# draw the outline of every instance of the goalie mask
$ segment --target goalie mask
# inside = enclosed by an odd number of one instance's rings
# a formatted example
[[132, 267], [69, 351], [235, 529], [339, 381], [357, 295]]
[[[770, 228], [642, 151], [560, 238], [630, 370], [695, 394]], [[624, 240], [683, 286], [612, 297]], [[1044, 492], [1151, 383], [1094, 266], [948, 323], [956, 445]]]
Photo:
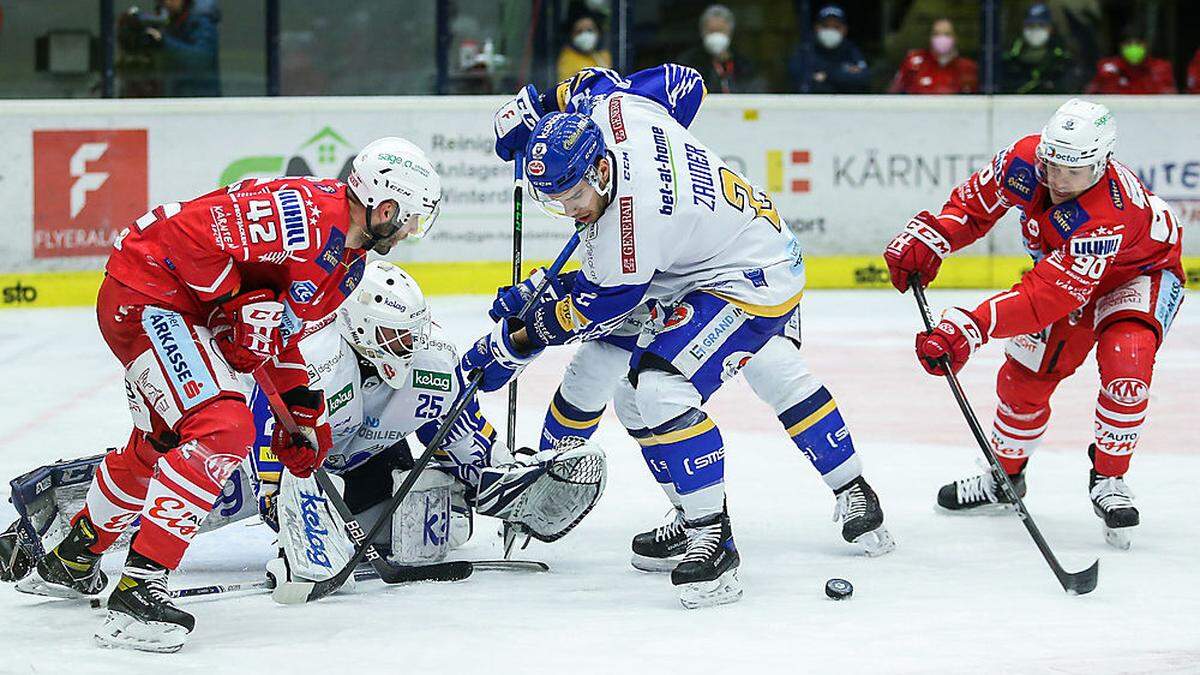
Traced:
[[389, 386], [397, 389], [402, 387], [412, 366], [415, 352], [427, 348], [431, 324], [430, 312], [420, 287], [405, 271], [390, 262], [375, 261], [367, 265], [360, 283], [338, 310], [338, 320], [341, 333], [358, 354], [370, 362]]

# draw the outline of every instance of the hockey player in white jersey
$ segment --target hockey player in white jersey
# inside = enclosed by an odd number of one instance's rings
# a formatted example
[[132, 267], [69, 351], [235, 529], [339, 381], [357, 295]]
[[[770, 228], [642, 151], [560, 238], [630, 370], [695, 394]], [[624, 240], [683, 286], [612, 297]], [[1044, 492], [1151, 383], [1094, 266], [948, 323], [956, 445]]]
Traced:
[[[615, 88], [612, 94], [593, 101], [590, 115], [556, 112], [538, 119], [526, 147], [524, 165], [533, 196], [586, 226], [582, 235], [582, 270], [569, 294], [561, 300], [537, 303], [525, 323], [506, 318], [462, 357], [463, 371], [482, 370], [484, 390], [500, 388], [547, 347], [610, 333], [648, 299], [673, 309], [651, 330], [643, 333], [631, 357], [628, 396], [617, 395], [619, 416], [643, 446], [648, 465], [680, 508], [688, 536], [687, 552], [671, 573], [683, 604], [689, 608], [735, 601], [743, 594], [735, 572], [740, 562], [726, 508], [723, 481], [724, 443], [716, 426], [701, 409], [704, 401], [786, 328], [795, 315], [805, 283], [801, 250], [767, 197], [721, 161], [655, 101]], [[822, 406], [800, 422], [824, 415], [830, 406]], [[870, 508], [880, 508], [872, 493]]]
[[[809, 370], [798, 352], [800, 345], [799, 315], [783, 334], [773, 337], [741, 370], [757, 396], [772, 407], [786, 432], [835, 495], [834, 521], [842, 520], [842, 535], [845, 541], [861, 545], [868, 556], [882, 555], [894, 549], [880, 510], [860, 508], [873, 498], [848, 429], [828, 389]], [[551, 110], [570, 111], [589, 108], [615, 89], [655, 101], [682, 126], [690, 128], [704, 97], [703, 83], [696, 70], [670, 63], [634, 73], [627, 79], [608, 69], [587, 68], [543, 95], [532, 86], [525, 86], [514, 100], [501, 107], [496, 116], [497, 155], [508, 160], [524, 149], [532, 125]], [[539, 448], [553, 448], [565, 438], [590, 438], [629, 368], [630, 355], [642, 330], [662, 310], [661, 321], [673, 324], [684, 318], [685, 308], [663, 309], [648, 302], [613, 332], [582, 344], [575, 353], [547, 409]], [[677, 507], [666, 525], [633, 537], [632, 566], [647, 571], [671, 571], [687, 546], [683, 523]], [[489, 314], [493, 320], [514, 315], [539, 282], [542, 272], [538, 271], [521, 285], [501, 290]], [[573, 284], [575, 271], [550, 281], [551, 298], [562, 297]], [[655, 474], [669, 494], [670, 477]], [[509, 111], [531, 111], [525, 115], [509, 115]]]

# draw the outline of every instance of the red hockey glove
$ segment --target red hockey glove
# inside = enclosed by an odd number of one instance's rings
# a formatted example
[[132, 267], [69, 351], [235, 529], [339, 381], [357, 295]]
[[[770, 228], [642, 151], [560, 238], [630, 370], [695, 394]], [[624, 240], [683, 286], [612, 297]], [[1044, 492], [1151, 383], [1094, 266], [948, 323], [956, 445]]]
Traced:
[[268, 289], [260, 289], [237, 296], [219, 305], [210, 315], [208, 324], [218, 346], [229, 365], [239, 372], [251, 373], [267, 360], [277, 355], [282, 349], [282, 340], [279, 328], [283, 315], [283, 306]]
[[957, 373], [967, 361], [987, 340], [987, 328], [969, 311], [959, 308], [950, 308], [944, 312], [939, 323], [932, 332], [917, 333], [915, 346], [918, 360], [928, 373], [941, 376], [944, 372], [939, 360], [944, 356], [948, 358], [952, 371]]
[[935, 216], [927, 211], [922, 211], [912, 218], [901, 232], [893, 238], [884, 251], [884, 258], [888, 266], [893, 286], [902, 293], [908, 289], [910, 275], [917, 272], [920, 276], [922, 286], [927, 286], [937, 275], [943, 258], [952, 252], [951, 246]]
[[332, 445], [331, 428], [327, 421], [323, 392], [311, 390], [306, 387], [297, 387], [283, 394], [282, 398], [299, 429], [297, 434], [289, 434], [281, 423], [276, 422], [272, 436], [271, 449], [293, 475], [299, 478], [306, 478], [323, 463]]

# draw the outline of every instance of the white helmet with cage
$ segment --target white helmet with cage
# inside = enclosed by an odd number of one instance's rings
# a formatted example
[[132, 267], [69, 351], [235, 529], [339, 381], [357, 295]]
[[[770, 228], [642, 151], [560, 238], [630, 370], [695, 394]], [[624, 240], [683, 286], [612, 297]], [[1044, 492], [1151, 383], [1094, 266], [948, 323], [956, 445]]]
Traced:
[[359, 284], [338, 310], [338, 322], [341, 333], [357, 353], [374, 365], [380, 376], [390, 386], [397, 389], [403, 386], [412, 367], [415, 352], [427, 348], [431, 326], [430, 311], [420, 287], [404, 270], [390, 262], [378, 260], [367, 265]]
[[[1091, 167], [1090, 181], [1086, 187], [1093, 185], [1100, 179], [1115, 148], [1117, 131], [1115, 118], [1106, 106], [1073, 97], [1057, 110], [1042, 130], [1036, 153], [1039, 163], [1071, 168]], [[1040, 170], [1037, 175], [1045, 183], [1047, 172]]]
[[442, 190], [440, 177], [423, 151], [409, 140], [396, 137], [385, 137], [374, 141], [364, 147], [354, 159], [347, 180], [350, 191], [368, 210], [368, 223], [370, 211], [389, 199], [395, 201], [399, 207], [391, 222], [392, 230], [387, 233], [370, 233], [378, 238], [386, 238], [399, 229], [406, 230], [408, 238], [422, 238], [431, 228], [439, 213]]

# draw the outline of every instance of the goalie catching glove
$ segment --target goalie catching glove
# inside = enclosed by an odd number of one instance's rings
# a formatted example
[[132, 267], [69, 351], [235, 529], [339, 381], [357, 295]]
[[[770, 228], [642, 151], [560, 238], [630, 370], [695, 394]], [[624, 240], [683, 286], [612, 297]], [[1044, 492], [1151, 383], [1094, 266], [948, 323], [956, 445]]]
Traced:
[[603, 493], [607, 472], [605, 455], [599, 445], [592, 441], [569, 437], [555, 448], [536, 453], [521, 461], [483, 469], [475, 501], [476, 514], [500, 518], [543, 542], [555, 541], [571, 531], [590, 511]]

